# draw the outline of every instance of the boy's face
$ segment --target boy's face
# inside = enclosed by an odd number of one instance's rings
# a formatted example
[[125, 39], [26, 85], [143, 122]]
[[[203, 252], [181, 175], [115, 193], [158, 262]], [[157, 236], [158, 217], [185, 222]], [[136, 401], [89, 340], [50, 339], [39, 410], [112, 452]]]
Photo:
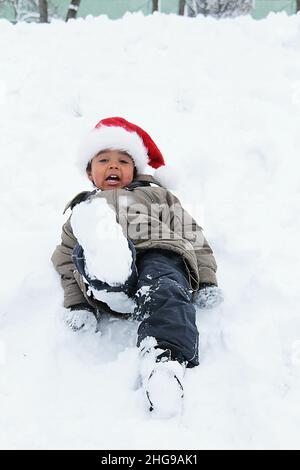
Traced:
[[134, 166], [133, 161], [127, 153], [114, 150], [105, 150], [98, 153], [91, 161], [90, 169], [87, 170], [88, 177], [95, 185], [99, 189], [104, 190], [116, 188], [122, 188], [128, 185], [132, 182], [134, 173]]

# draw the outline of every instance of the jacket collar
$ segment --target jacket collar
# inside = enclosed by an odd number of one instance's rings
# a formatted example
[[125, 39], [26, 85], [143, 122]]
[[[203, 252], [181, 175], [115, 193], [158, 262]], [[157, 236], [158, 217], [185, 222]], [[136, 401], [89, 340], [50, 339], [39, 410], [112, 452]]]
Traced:
[[[128, 186], [124, 188], [123, 189], [131, 191], [137, 188], [138, 187], [142, 187], [149, 186], [152, 184], [150, 183], [155, 184], [159, 186], [162, 186], [159, 182], [158, 183], [152, 175], [142, 174], [141, 174], [136, 176], [134, 180]], [[79, 203], [82, 202], [87, 199], [92, 195], [97, 193], [98, 189], [96, 189], [92, 191], [85, 191], [78, 194], [70, 201], [69, 201], [64, 210], [63, 215], [69, 208], [73, 209], [74, 206]]]
[[162, 186], [152, 175], [144, 174], [138, 174], [129, 186], [123, 189], [127, 189], [131, 190], [137, 187], [144, 186], [150, 186], [151, 183], [162, 187]]

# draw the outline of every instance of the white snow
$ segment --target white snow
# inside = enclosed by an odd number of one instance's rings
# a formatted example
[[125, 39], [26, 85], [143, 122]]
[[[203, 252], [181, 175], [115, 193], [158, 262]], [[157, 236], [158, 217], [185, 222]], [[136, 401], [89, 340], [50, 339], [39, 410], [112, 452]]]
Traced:
[[[0, 22], [0, 103], [1, 255], [2, 273], [0, 287], [0, 448], [190, 449], [233, 448], [299, 448], [300, 410], [300, 308], [299, 278], [300, 182], [299, 172], [300, 76], [300, 15], [273, 14], [261, 22], [245, 17], [217, 21], [212, 18], [186, 18], [161, 14], [145, 17], [140, 14], [127, 14], [122, 20], [111, 21], [106, 16], [47, 25]], [[60, 238], [61, 226], [67, 218], [61, 214], [65, 203], [82, 190], [91, 189], [89, 182], [76, 170], [76, 154], [81, 137], [100, 119], [109, 116], [122, 116], [144, 128], [158, 144], [169, 165], [179, 171], [183, 182], [176, 194], [185, 205], [201, 215], [199, 222], [214, 249], [219, 267], [218, 278], [225, 295], [225, 302], [215, 310], [198, 312], [198, 324], [201, 338], [201, 366], [186, 371], [184, 412], [179, 418], [168, 420], [152, 419], [146, 412], [141, 391], [136, 387], [137, 353], [135, 346], [137, 322], [104, 318], [100, 334], [85, 332], [75, 333], [65, 326], [62, 303], [63, 296], [58, 277], [51, 267], [50, 257]]]
[[91, 279], [97, 279], [112, 286], [119, 285], [125, 283], [131, 273], [132, 257], [127, 240], [122, 231], [121, 225], [117, 223], [116, 214], [104, 198], [96, 197], [91, 200], [84, 201], [74, 207], [71, 218], [71, 226], [79, 244], [83, 247], [85, 260], [85, 270]]
[[133, 313], [136, 306], [134, 300], [130, 298], [123, 292], [110, 292], [106, 290], [102, 290], [91, 288], [90, 289], [96, 299], [106, 303], [111, 309], [117, 312], [122, 313]]

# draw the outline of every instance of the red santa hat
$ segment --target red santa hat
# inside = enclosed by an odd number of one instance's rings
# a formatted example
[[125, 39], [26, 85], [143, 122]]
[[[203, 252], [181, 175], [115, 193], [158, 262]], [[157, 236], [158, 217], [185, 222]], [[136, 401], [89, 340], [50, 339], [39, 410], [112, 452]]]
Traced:
[[156, 171], [150, 170], [156, 180], [164, 186], [174, 187], [174, 178], [166, 168], [164, 159], [160, 151], [148, 133], [138, 126], [120, 117], [111, 117], [99, 121], [91, 132], [86, 137], [81, 144], [79, 152], [79, 164], [81, 171], [85, 172], [88, 164], [96, 154], [97, 155], [100, 151], [108, 149], [126, 151], [132, 158], [139, 174], [145, 173], [149, 173], [150, 167]]

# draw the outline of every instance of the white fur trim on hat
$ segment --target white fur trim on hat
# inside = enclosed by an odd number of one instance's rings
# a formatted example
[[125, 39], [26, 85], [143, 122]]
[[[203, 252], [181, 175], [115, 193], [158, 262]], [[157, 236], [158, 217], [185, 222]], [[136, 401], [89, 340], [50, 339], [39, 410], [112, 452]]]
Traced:
[[147, 150], [142, 140], [136, 132], [130, 132], [119, 126], [101, 126], [101, 127], [93, 129], [86, 137], [81, 144], [78, 155], [78, 165], [81, 171], [85, 173], [88, 163], [101, 151], [107, 149], [119, 150], [127, 152], [131, 156], [138, 171], [138, 173], [143, 173], [144, 169], [147, 165], [148, 161], [148, 155]]
[[160, 183], [163, 187], [171, 189], [176, 189], [178, 186], [178, 174], [175, 170], [165, 166], [162, 166], [155, 170], [153, 174], [153, 178]]

